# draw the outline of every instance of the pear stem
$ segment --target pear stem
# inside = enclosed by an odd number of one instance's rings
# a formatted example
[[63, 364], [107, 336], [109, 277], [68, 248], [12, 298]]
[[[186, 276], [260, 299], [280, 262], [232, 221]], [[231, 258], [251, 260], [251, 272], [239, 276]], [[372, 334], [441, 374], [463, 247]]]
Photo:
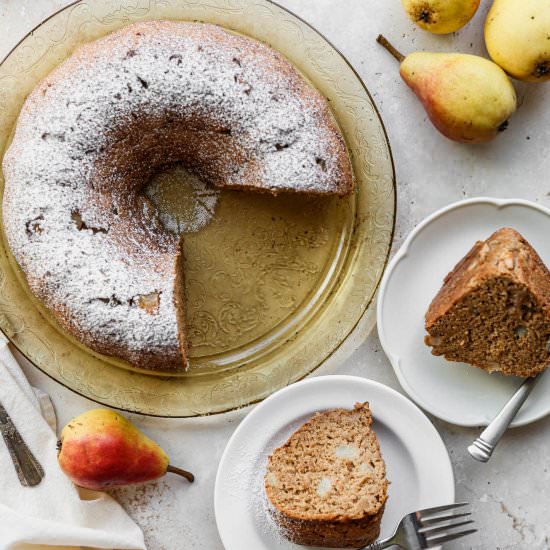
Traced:
[[405, 56], [398, 51], [384, 36], [380, 34], [377, 38], [377, 42], [380, 44], [387, 50], [401, 63], [405, 58]]
[[186, 478], [189, 482], [193, 482], [194, 480], [194, 475], [191, 473], [187, 471], [171, 465], [168, 465], [167, 469], [167, 473], [168, 472], [174, 473]]

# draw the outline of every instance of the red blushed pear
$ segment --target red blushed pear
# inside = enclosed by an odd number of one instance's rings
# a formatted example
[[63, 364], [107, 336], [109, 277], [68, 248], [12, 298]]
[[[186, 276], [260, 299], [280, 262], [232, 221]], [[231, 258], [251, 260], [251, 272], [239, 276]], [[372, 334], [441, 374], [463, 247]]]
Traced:
[[376, 40], [387, 49], [400, 63], [400, 73], [403, 79], [415, 93], [422, 103], [431, 121], [441, 133], [450, 139], [465, 143], [480, 143], [492, 140], [507, 127], [509, 118], [517, 109], [517, 99], [513, 85], [503, 70], [496, 64], [479, 56], [457, 53], [443, 53], [415, 52], [405, 57], [392, 46], [382, 35]]
[[170, 465], [168, 456], [160, 446], [142, 433], [133, 424], [116, 412], [104, 409], [99, 409], [86, 412], [72, 420], [63, 428], [58, 446], [58, 461], [63, 471], [76, 485], [93, 490], [102, 490], [155, 480], [163, 476], [168, 472], [173, 472], [185, 477], [190, 481], [195, 480], [192, 474]]

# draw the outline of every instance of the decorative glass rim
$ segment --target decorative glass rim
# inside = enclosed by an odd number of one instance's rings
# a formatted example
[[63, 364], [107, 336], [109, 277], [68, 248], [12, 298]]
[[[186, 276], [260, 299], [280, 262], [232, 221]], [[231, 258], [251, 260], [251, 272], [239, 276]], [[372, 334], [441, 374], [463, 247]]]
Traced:
[[[367, 96], [380, 125], [387, 149], [391, 171], [391, 183], [393, 195], [392, 208], [392, 217], [390, 235], [381, 270], [370, 298], [364, 305], [364, 310], [337, 345], [328, 353], [320, 363], [312, 364], [311, 368], [295, 379], [293, 383], [303, 379], [310, 375], [339, 352], [345, 343], [353, 335], [368, 313], [377, 296], [383, 274], [389, 262], [395, 234], [397, 209], [397, 189], [395, 165], [391, 147], [386, 128], [377, 106], [363, 80], [354, 67], [337, 47], [312, 25], [291, 10], [272, 0], [262, 0], [291, 16], [316, 34], [335, 52], [351, 71]], [[0, 330], [12, 345], [31, 365], [63, 387], [84, 398], [103, 406], [129, 413], [160, 418], [197, 418], [222, 414], [238, 410], [259, 403], [268, 396], [264, 396], [220, 410], [190, 414], [161, 414], [147, 411], [133, 410], [101, 401], [99, 398], [92, 397], [70, 386], [45, 370], [24, 351], [4, 327], [0, 325]], [[0, 67], [5, 63], [21, 44], [52, 19], [64, 12], [82, 3], [85, 0], [75, 0], [53, 12], [23, 36], [8, 52], [0, 61]], [[373, 329], [376, 323], [375, 317], [368, 326], [368, 334]]]

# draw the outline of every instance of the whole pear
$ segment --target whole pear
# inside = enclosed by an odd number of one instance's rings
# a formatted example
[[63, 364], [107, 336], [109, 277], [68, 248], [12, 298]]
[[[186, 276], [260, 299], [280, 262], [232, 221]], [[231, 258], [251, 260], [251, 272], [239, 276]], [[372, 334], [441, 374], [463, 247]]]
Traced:
[[101, 490], [154, 480], [163, 476], [169, 471], [182, 475], [190, 481], [194, 479], [192, 474], [169, 465], [169, 458], [160, 446], [142, 433], [132, 423], [116, 412], [104, 409], [98, 409], [85, 412], [71, 421], [63, 428], [58, 446], [58, 462], [63, 471], [76, 485], [93, 490]]
[[550, 79], [550, 0], [495, 0], [488, 14], [485, 24], [485, 40], [487, 49], [492, 59], [507, 72], [514, 77], [521, 80], [533, 82], [543, 82]]
[[506, 74], [498, 65], [486, 59], [472, 55], [456, 53], [439, 53], [417, 52], [404, 57], [384, 37], [379, 36], [377, 40], [401, 62], [400, 73], [403, 79], [415, 93], [422, 103], [431, 121], [442, 134], [453, 140], [465, 143], [478, 143], [490, 141], [507, 127], [509, 117], [517, 109], [517, 100], [515, 90]]
[[436, 34], [445, 34], [454, 32], [467, 24], [476, 12], [480, 4], [480, 0], [402, 0], [402, 3], [410, 19], [423, 29]]

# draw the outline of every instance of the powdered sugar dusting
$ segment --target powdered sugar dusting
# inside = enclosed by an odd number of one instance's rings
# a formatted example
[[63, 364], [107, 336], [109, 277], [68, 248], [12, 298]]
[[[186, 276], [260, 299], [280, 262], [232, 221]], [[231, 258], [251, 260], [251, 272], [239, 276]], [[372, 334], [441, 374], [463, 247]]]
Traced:
[[290, 542], [285, 536], [281, 527], [274, 521], [273, 517], [277, 512], [268, 500], [265, 489], [264, 478], [267, 468], [268, 458], [276, 448], [284, 444], [288, 439], [312, 415], [308, 415], [295, 419], [282, 427], [274, 433], [254, 434], [260, 438], [265, 437], [265, 441], [256, 441], [253, 445], [247, 444], [231, 450], [231, 457], [238, 457], [238, 460], [231, 460], [232, 467], [231, 471], [224, 470], [223, 491], [232, 493], [235, 499], [246, 498], [246, 507], [255, 528], [267, 547], [288, 550], [297, 550], [302, 547]]
[[267, 498], [264, 485], [264, 477], [266, 470], [268, 457], [272, 450], [271, 445], [264, 449], [260, 455], [252, 456], [246, 448], [239, 449], [239, 456], [243, 459], [239, 460], [239, 467], [233, 471], [233, 475], [226, 485], [240, 486], [245, 479], [247, 490], [247, 507], [253, 520], [263, 539], [269, 542], [269, 547], [280, 548], [288, 550], [301, 548], [287, 539], [279, 525], [274, 521], [273, 516], [274, 509]]
[[178, 239], [169, 231], [194, 230], [207, 220], [204, 212], [190, 228], [161, 216], [139, 190], [156, 169], [180, 161], [210, 185], [324, 193], [347, 193], [351, 188], [351, 172], [342, 139], [332, 122], [325, 102], [282, 57], [261, 44], [209, 25], [157, 21], [134, 24], [95, 43], [82, 47], [33, 91], [21, 113], [12, 145], [5, 157], [4, 225], [14, 257], [26, 273], [31, 289], [52, 310], [61, 324], [84, 343], [98, 351], [123, 357], [140, 366], [177, 367], [181, 360], [174, 293], [174, 278]]

